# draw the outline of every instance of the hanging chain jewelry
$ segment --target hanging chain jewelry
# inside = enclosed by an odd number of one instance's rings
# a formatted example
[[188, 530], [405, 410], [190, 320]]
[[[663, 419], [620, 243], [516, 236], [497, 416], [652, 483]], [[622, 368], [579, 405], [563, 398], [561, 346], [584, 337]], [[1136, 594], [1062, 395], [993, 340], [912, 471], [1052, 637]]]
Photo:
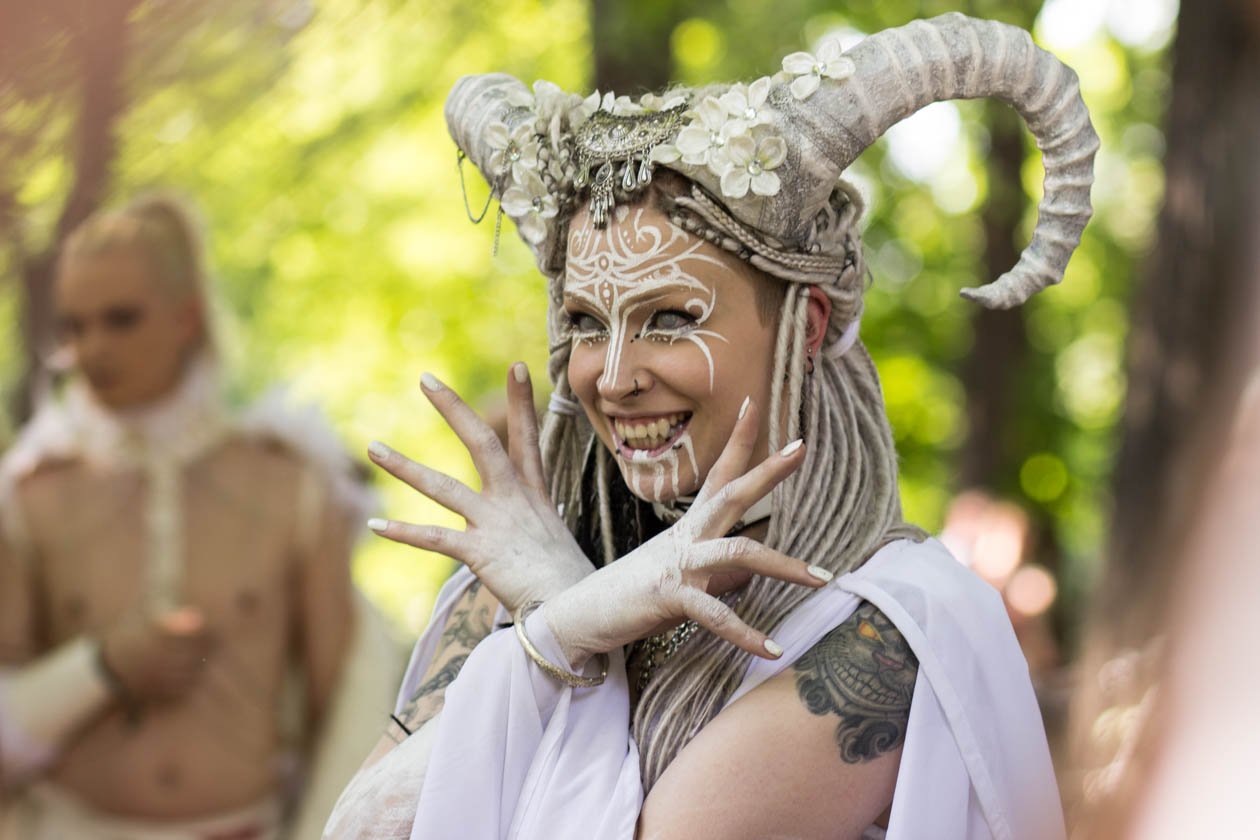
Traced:
[[[462, 149], [457, 149], [457, 167], [459, 174], [464, 205], [469, 219], [474, 224], [479, 224], [485, 217], [487, 213], [494, 194], [493, 188], [487, 197], [485, 205], [479, 215], [474, 215], [469, 204], [464, 173], [462, 165], [466, 155]], [[497, 227], [496, 229], [496, 243], [497, 241]]]

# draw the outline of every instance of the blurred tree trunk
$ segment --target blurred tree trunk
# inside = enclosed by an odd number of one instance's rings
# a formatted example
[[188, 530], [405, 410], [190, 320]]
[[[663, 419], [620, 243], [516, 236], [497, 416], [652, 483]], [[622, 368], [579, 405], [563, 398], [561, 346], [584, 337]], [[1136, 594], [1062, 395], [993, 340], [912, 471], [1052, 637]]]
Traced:
[[[1024, 454], [1012, 432], [1020, 408], [1016, 392], [1016, 375], [1027, 360], [1029, 348], [1022, 309], [996, 310], [972, 307], [973, 346], [960, 366], [959, 374], [967, 396], [967, 434], [957, 458], [957, 481], [959, 488], [981, 488], [998, 495], [1008, 495], [1018, 487], [1018, 475]], [[984, 105], [990, 141], [986, 159], [987, 201], [980, 214], [986, 241], [982, 264], [983, 277], [976, 277], [976, 284], [991, 282], [1016, 264], [1023, 246], [1017, 238], [1029, 202], [1022, 185], [1022, 167], [1027, 152], [1022, 121], [1010, 107], [990, 99]], [[1031, 31], [1042, 6], [1041, 0], [968, 0], [966, 13], [1005, 22]]]
[[[1020, 457], [1003, 430], [1011, 428], [1011, 416], [1016, 407], [1014, 390], [1016, 374], [1026, 357], [1028, 346], [1022, 313], [1020, 309], [994, 310], [976, 307], [971, 321], [974, 337], [972, 349], [961, 365], [960, 376], [967, 395], [968, 432], [957, 461], [959, 487], [1001, 491], [1011, 475], [1018, 475]], [[1020, 255], [1015, 240], [1027, 202], [1020, 177], [1025, 151], [1020, 118], [1007, 106], [990, 101], [984, 106], [991, 139], [987, 160], [988, 199], [981, 214], [986, 243], [980, 284], [992, 281], [1015, 265]]]
[[593, 0], [591, 8], [595, 71], [595, 87], [602, 92], [613, 91], [620, 95], [636, 96], [647, 91], [658, 91], [670, 84], [672, 71], [671, 36], [682, 16], [675, 2], [628, 3], [611, 0]]
[[1161, 670], [1166, 613], [1176, 574], [1194, 574], [1195, 557], [1186, 556], [1182, 541], [1198, 505], [1197, 491], [1225, 439], [1247, 367], [1256, 365], [1257, 281], [1260, 276], [1260, 106], [1260, 4], [1254, 0], [1203, 0], [1183, 6], [1172, 54], [1172, 95], [1166, 120], [1165, 197], [1158, 224], [1158, 238], [1134, 297], [1128, 360], [1129, 383], [1121, 446], [1113, 479], [1115, 502], [1104, 583], [1095, 603], [1073, 722], [1076, 777], [1065, 782], [1065, 796], [1082, 838], [1115, 838], [1131, 815], [1159, 740], [1159, 710], [1121, 740], [1097, 735], [1103, 715], [1142, 708]]
[[1105, 597], [1131, 599], [1139, 591], [1152, 596], [1148, 583], [1163, 580], [1162, 570], [1150, 567], [1167, 535], [1156, 526], [1174, 514], [1188, 445], [1200, 430], [1230, 410], [1237, 395], [1241, 373], [1231, 351], [1238, 347], [1259, 269], [1257, 214], [1260, 210], [1260, 4], [1252, 0], [1203, 0], [1183, 8], [1173, 49], [1172, 93], [1166, 128], [1165, 199], [1158, 224], [1157, 242], [1134, 298], [1128, 362], [1128, 390], [1121, 447], [1114, 475], [1115, 500]]
[[74, 148], [69, 160], [73, 180], [47, 248], [27, 254], [19, 242], [18, 252], [23, 254], [20, 270], [23, 283], [23, 331], [24, 373], [14, 412], [19, 423], [29, 416], [42, 373], [42, 359], [53, 343], [52, 286], [57, 249], [68, 234], [97, 209], [109, 186], [110, 168], [117, 151], [116, 125], [126, 106], [124, 85], [129, 43], [130, 18], [140, 0], [96, 0], [90, 3], [64, 4], [55, 10], [65, 17], [57, 22], [69, 38], [66, 53], [75, 64], [72, 89], [77, 99]]

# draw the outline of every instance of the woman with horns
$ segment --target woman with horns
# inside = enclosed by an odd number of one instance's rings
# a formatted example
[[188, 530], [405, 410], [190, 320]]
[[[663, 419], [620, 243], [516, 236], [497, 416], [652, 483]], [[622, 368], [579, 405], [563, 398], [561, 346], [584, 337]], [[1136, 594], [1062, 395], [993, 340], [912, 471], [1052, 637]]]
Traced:
[[421, 387], [468, 447], [484, 484], [479, 493], [378, 443], [370, 451], [376, 464], [468, 520], [465, 532], [375, 519], [370, 527], [391, 539], [450, 555], [465, 564], [442, 591], [431, 627], [418, 643], [388, 734], [344, 794], [325, 832], [332, 837], [688, 837], [1062, 838], [1064, 829], [1048, 751], [1026, 667], [998, 596], [900, 515], [894, 447], [874, 367], [858, 336], [866, 274], [858, 225], [863, 206], [840, 175], [888, 127], [932, 101], [993, 95], [1024, 116], [1045, 154], [1046, 194], [1032, 242], [1009, 274], [963, 295], [989, 307], [1012, 307], [1060, 278], [1090, 213], [1094, 134], [1073, 73], [1014, 27], [953, 14], [872, 35], [844, 54], [833, 44], [787, 57], [775, 77], [641, 98], [579, 98], [540, 81], [532, 91], [505, 74], [465, 77], [452, 90], [445, 114], [460, 152], [487, 177], [549, 280], [552, 397], [538, 448], [528, 371], [517, 363], [508, 377], [511, 437], [506, 450], [453, 391], [426, 373]]

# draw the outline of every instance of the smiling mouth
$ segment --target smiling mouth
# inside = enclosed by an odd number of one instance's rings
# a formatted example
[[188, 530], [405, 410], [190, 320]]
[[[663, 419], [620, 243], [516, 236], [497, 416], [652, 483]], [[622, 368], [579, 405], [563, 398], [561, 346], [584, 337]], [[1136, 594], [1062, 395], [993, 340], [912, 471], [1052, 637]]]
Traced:
[[670, 414], [629, 418], [612, 417], [612, 424], [617, 451], [620, 456], [629, 460], [641, 460], [655, 457], [677, 446], [692, 417], [691, 412], [679, 412]]

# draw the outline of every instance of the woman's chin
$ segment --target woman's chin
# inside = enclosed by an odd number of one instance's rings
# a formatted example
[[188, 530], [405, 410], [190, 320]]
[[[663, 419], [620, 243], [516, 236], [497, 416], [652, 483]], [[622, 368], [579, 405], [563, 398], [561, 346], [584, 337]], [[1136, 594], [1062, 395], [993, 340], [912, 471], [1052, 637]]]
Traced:
[[699, 483], [690, 475], [675, 475], [672, 470], [664, 469], [654, 465], [628, 464], [619, 460], [622, 478], [626, 486], [634, 496], [645, 502], [669, 505], [683, 499], [689, 501], [699, 489]]

